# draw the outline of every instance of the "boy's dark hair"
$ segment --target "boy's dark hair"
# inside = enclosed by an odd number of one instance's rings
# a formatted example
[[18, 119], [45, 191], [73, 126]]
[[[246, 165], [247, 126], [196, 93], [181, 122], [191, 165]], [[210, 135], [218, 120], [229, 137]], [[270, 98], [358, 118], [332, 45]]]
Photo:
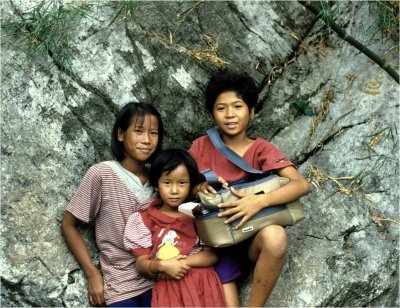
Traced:
[[190, 191], [195, 186], [203, 181], [203, 178], [201, 174], [198, 169], [197, 163], [189, 153], [181, 149], [170, 148], [172, 149], [161, 150], [155, 157], [150, 169], [149, 176], [149, 180], [150, 184], [154, 187], [158, 187], [158, 181], [164, 171], [168, 174], [182, 164], [187, 168], [189, 174], [190, 182]]
[[222, 92], [232, 91], [236, 92], [237, 96], [241, 98], [247, 105], [249, 109], [256, 107], [258, 100], [258, 90], [253, 79], [245, 73], [241, 73], [229, 70], [223, 70], [218, 72], [210, 78], [205, 92], [206, 100], [206, 107], [208, 111], [212, 114], [214, 105], [217, 98]]
[[122, 161], [125, 157], [124, 148], [123, 142], [118, 140], [118, 131], [119, 127], [124, 133], [128, 129], [134, 117], [137, 116], [137, 120], [140, 121], [139, 124], [142, 125], [144, 121], [146, 115], [153, 115], [157, 118], [158, 122], [158, 143], [155, 151], [148, 160], [148, 162], [151, 162], [156, 154], [162, 149], [164, 130], [163, 123], [161, 117], [159, 113], [154, 106], [148, 103], [138, 102], [130, 102], [125, 105], [119, 112], [114, 123], [111, 139], [111, 151], [114, 156], [118, 161]]

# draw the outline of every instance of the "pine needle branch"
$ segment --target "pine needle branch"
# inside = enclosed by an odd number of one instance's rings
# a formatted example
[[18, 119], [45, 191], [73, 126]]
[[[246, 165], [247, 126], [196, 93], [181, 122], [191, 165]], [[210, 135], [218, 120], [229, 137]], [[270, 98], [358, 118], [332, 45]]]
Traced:
[[400, 83], [399, 78], [399, 74], [384, 60], [378, 55], [372, 51], [367, 47], [361, 43], [351, 36], [347, 34], [345, 30], [335, 23], [330, 14], [320, 6], [319, 2], [311, 1], [297, 1], [312, 12], [317, 15], [334, 31], [343, 39], [359, 50], [367, 56], [384, 70], [398, 83]]

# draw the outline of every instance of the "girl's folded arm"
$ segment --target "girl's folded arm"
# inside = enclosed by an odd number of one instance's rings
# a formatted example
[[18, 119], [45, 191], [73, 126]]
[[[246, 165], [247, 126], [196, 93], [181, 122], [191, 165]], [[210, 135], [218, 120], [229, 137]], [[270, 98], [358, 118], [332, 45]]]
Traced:
[[180, 255], [170, 259], [166, 260], [158, 260], [150, 259], [148, 255], [142, 255], [136, 257], [136, 268], [138, 272], [149, 277], [154, 277], [159, 274], [165, 274], [169, 277], [173, 279], [180, 279], [184, 277], [190, 268], [190, 266], [183, 261], [188, 257]]
[[190, 267], [208, 267], [212, 266], [217, 263], [218, 259], [217, 255], [210, 247], [204, 246], [203, 250], [195, 254], [191, 255], [188, 256], [185, 261]]

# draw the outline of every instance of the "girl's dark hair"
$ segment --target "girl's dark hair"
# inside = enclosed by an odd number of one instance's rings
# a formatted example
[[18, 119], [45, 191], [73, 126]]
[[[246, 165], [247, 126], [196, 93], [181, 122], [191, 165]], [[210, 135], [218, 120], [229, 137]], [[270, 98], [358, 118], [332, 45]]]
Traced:
[[154, 187], [158, 187], [158, 182], [163, 172], [167, 172], [167, 175], [182, 164], [187, 168], [189, 174], [190, 182], [190, 191], [195, 186], [203, 181], [204, 179], [198, 169], [197, 163], [189, 153], [181, 149], [172, 148], [160, 151], [156, 156], [151, 166], [149, 174], [149, 180], [150, 184]]
[[236, 92], [237, 96], [241, 98], [247, 105], [249, 109], [256, 107], [258, 100], [258, 89], [253, 80], [250, 76], [245, 73], [241, 73], [233, 71], [227, 70], [221, 70], [211, 77], [209, 81], [205, 92], [206, 102], [206, 108], [212, 115], [215, 102], [217, 98], [220, 94], [224, 92], [231, 91]]
[[124, 146], [123, 142], [118, 140], [118, 128], [125, 132], [131, 124], [133, 118], [136, 116], [138, 121], [140, 121], [139, 124], [142, 125], [146, 115], [153, 115], [157, 118], [158, 122], [158, 143], [155, 151], [148, 160], [148, 162], [151, 162], [156, 154], [162, 149], [164, 130], [163, 123], [161, 117], [159, 113], [154, 106], [148, 103], [138, 102], [130, 102], [125, 105], [119, 112], [114, 123], [111, 139], [111, 150], [114, 156], [118, 161], [122, 161], [125, 157]]

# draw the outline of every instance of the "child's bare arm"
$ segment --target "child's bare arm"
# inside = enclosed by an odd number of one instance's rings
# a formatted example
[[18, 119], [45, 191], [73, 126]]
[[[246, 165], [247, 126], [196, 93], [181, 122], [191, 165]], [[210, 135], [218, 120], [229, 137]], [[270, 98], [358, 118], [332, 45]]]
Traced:
[[229, 223], [241, 217], [243, 217], [240, 223], [235, 228], [239, 228], [248, 220], [262, 209], [266, 207], [290, 202], [299, 198], [304, 195], [308, 194], [309, 190], [309, 185], [305, 178], [293, 167], [289, 166], [278, 170], [278, 175], [289, 178], [289, 183], [274, 191], [264, 194], [255, 195], [242, 193], [233, 189], [231, 191], [241, 199], [230, 202], [221, 203], [219, 207], [228, 209], [218, 215], [222, 217], [229, 215], [233, 215], [225, 221]]
[[198, 267], [209, 267], [217, 263], [218, 259], [218, 257], [216, 253], [212, 249], [208, 247], [204, 247], [204, 249], [200, 252], [189, 256], [183, 261], [188, 265], [193, 268]]
[[66, 243], [85, 273], [88, 280], [88, 289], [89, 301], [91, 305], [105, 305], [103, 276], [93, 263], [86, 245], [77, 227], [78, 219], [73, 216], [70, 212], [66, 211], [61, 225], [61, 229], [65, 239]]
[[309, 193], [309, 184], [305, 178], [292, 166], [290, 166], [277, 170], [278, 175], [289, 179], [289, 183], [288, 183], [277, 190], [269, 193], [268, 199], [269, 201], [269, 205], [275, 205], [290, 202], [295, 200]]
[[155, 260], [149, 259], [149, 255], [144, 255], [136, 257], [136, 267], [138, 272], [149, 277], [154, 277], [159, 274], [165, 274], [164, 277], [169, 277], [173, 279], [180, 279], [184, 277], [190, 268], [191, 267], [184, 262], [181, 262], [188, 257], [182, 255], [166, 260]]

